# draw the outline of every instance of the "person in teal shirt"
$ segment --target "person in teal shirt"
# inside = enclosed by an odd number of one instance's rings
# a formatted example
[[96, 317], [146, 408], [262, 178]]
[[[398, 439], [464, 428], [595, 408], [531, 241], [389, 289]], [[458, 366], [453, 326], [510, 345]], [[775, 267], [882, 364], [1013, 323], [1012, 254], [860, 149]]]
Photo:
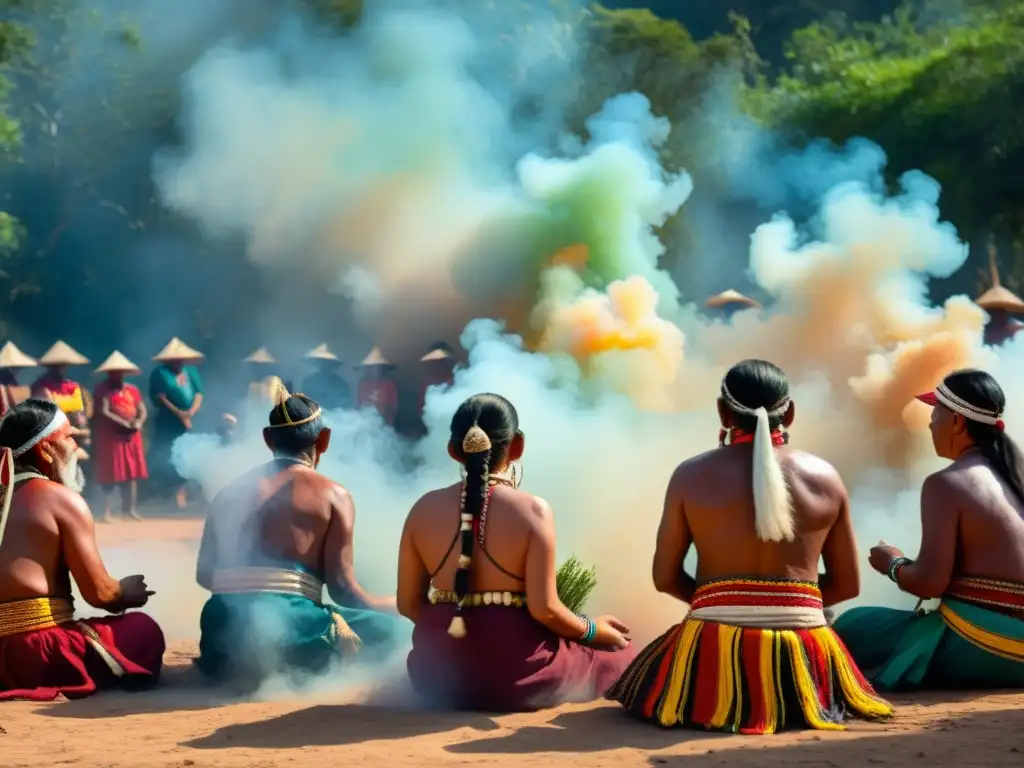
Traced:
[[203, 383], [195, 364], [204, 360], [203, 355], [175, 337], [152, 359], [159, 364], [151, 373], [149, 384], [149, 395], [154, 408], [151, 437], [150, 468], [151, 477], [164, 487], [174, 489], [177, 506], [182, 509], [187, 503], [186, 484], [175, 469], [172, 459], [172, 447], [175, 440], [192, 429], [193, 420], [203, 404]]

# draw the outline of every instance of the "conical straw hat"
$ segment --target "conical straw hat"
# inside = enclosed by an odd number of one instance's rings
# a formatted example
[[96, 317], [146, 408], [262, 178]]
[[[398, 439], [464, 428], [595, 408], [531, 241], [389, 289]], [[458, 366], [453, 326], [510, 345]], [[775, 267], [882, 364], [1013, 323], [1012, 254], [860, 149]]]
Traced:
[[364, 360], [360, 364], [361, 367], [371, 367], [376, 366], [389, 367], [393, 367], [393, 363], [384, 357], [378, 347], [374, 347]]
[[140, 369], [120, 352], [115, 350], [95, 371], [97, 373], [103, 373], [120, 372], [136, 374], [142, 373]]
[[707, 308], [720, 308], [732, 305], [760, 308], [762, 306], [756, 301], [748, 297], [733, 289], [728, 289], [709, 298], [704, 305]]
[[1006, 288], [1001, 286], [997, 262], [997, 253], [994, 246], [989, 247], [989, 262], [992, 287], [976, 299], [975, 303], [983, 309], [988, 310], [1003, 310], [1017, 314], [1024, 314], [1024, 301]]
[[167, 361], [179, 361], [202, 360], [206, 357], [202, 353], [190, 347], [178, 338], [174, 337], [157, 355], [153, 357], [154, 361], [162, 362]]
[[266, 364], [272, 364], [277, 362], [275, 358], [270, 354], [266, 347], [261, 347], [244, 359], [243, 362], [247, 363]]
[[449, 359], [453, 359], [455, 356], [453, 351], [449, 345], [443, 342], [437, 342], [430, 347], [426, 353], [420, 358], [421, 362], [429, 362]]
[[89, 360], [71, 347], [63, 341], [59, 340], [39, 359], [38, 364], [42, 366], [71, 366], [88, 364]]
[[37, 361], [23, 352], [12, 342], [8, 340], [0, 350], [0, 368], [23, 368], [34, 367], [37, 365]]
[[306, 353], [304, 357], [308, 359], [339, 361], [341, 360], [333, 353], [329, 350], [328, 345], [324, 343]]

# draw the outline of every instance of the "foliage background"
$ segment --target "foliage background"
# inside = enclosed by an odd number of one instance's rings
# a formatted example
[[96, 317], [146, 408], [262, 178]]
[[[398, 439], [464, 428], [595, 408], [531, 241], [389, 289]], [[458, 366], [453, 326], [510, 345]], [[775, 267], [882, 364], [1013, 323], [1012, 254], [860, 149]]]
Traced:
[[[1024, 0], [893, 3], [889, 0], [666, 0], [595, 5], [584, 12], [561, 0], [519, 0], [544, 3], [576, 24], [585, 38], [584, 63], [571, 99], [570, 126], [582, 131], [582, 122], [608, 95], [638, 89], [676, 125], [662, 158], [669, 169], [685, 168], [695, 176], [697, 193], [678, 219], [665, 226], [666, 258], [682, 285], [695, 291], [728, 288], [701, 280], [701, 252], [692, 246], [718, 237], [686, 219], [687, 211], [715, 210], [734, 225], [721, 232], [721, 249], [743, 256], [750, 228], [772, 213], [747, 199], [724, 170], [730, 159], [708, 144], [708, 100], [736, 105], [735, 124], [761, 127], [786, 146], [798, 147], [824, 139], [839, 147], [861, 136], [885, 148], [889, 182], [908, 169], [922, 169], [943, 184], [942, 212], [974, 247], [994, 241], [1001, 255], [1004, 283], [1019, 291], [1024, 277]], [[359, 19], [360, 0], [219, 0], [186, 35], [173, 24], [175, 0], [0, 0], [0, 338], [11, 338], [36, 355], [56, 337], [65, 337], [90, 356], [104, 355], [114, 346], [145, 357], [175, 334], [243, 353], [260, 344], [265, 322], [259, 306], [280, 283], [248, 264], [241, 243], [206, 244], [186, 222], [176, 220], [156, 201], [150, 168], [154, 150], [175, 142], [179, 79], [204, 49], [225, 36], [257, 36], [292, 5], [342, 29]], [[294, 286], [304, 311], [333, 313], [342, 329], [348, 322], [338, 299], [315, 286]], [[936, 299], [955, 291], [977, 292], [985, 248], [973, 247], [971, 267], [932, 289]]]

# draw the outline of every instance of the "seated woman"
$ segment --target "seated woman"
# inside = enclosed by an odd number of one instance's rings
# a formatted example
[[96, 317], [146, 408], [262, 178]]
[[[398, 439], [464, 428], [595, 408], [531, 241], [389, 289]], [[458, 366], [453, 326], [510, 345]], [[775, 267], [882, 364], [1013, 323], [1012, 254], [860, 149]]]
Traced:
[[571, 613], [559, 599], [556, 588], [555, 541], [552, 510], [543, 500], [518, 490], [503, 472], [523, 454], [524, 442], [515, 408], [505, 397], [482, 393], [464, 401], [452, 419], [449, 455], [465, 467], [465, 481], [424, 495], [411, 509], [403, 531], [399, 559], [398, 610], [415, 624], [408, 668], [415, 690], [434, 704], [458, 708], [509, 712], [539, 709], [570, 700], [587, 700], [603, 696], [632, 659], [628, 628], [611, 616], [594, 620]]

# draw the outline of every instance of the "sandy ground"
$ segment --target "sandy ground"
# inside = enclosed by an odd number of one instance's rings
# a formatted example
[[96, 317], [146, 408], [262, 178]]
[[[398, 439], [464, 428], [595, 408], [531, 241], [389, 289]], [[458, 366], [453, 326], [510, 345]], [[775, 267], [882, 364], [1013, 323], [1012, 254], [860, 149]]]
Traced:
[[842, 733], [791, 732], [769, 737], [720, 736], [694, 732], [660, 730], [627, 720], [617, 706], [599, 703], [524, 715], [494, 716], [468, 713], [428, 713], [383, 703], [396, 697], [391, 693], [348, 690], [304, 700], [280, 696], [271, 701], [236, 703], [224, 701], [200, 685], [189, 665], [195, 649], [193, 624], [201, 594], [191, 592], [192, 571], [181, 569], [195, 547], [198, 521], [166, 519], [99, 527], [100, 541], [112, 561], [131, 553], [144, 559], [154, 587], [166, 597], [154, 600], [153, 613], [170, 628], [165, 687], [147, 694], [104, 694], [91, 700], [43, 705], [19, 702], [0, 704], [0, 767], [71, 765], [126, 768], [204, 766], [223, 768], [304, 765], [388, 766], [461, 765], [555, 766], [585, 763], [589, 766], [763, 766], [773, 761], [806, 766], [925, 766], [939, 762], [959, 768], [1021, 764], [1024, 747], [1024, 694], [950, 695], [897, 698], [898, 718], [884, 725], [855, 724]]

